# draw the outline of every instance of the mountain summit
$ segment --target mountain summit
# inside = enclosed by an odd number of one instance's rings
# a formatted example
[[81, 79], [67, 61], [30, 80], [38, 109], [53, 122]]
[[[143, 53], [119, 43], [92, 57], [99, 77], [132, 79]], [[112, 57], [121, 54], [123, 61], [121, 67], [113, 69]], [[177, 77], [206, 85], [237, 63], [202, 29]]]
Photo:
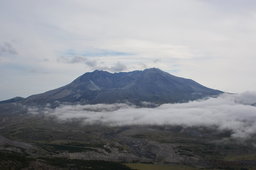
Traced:
[[33, 95], [25, 99], [23, 102], [27, 104], [36, 104], [59, 103], [69, 103], [73, 104], [75, 103], [86, 104], [109, 103], [129, 102], [134, 104], [138, 104], [142, 102], [151, 102], [160, 104], [163, 103], [187, 102], [186, 101], [217, 95], [223, 92], [208, 88], [190, 79], [187, 79], [174, 76], [157, 68], [151, 68], [140, 71], [125, 72], [113, 73], [108, 73], [110, 72], [96, 70], [96, 71], [86, 73], [76, 79], [67, 85], [41, 94]]

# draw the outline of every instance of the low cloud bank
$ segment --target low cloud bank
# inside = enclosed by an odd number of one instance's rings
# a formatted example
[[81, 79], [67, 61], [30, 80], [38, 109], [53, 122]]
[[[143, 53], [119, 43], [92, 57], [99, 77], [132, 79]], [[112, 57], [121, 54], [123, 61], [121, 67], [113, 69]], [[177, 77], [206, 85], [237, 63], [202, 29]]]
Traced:
[[[86, 124], [100, 123], [113, 126], [132, 125], [179, 125], [187, 127], [198, 126], [204, 126], [206, 127], [211, 126], [216, 127], [220, 130], [230, 130], [233, 132], [232, 137], [248, 137], [256, 132], [256, 93], [252, 92], [247, 92], [240, 94], [224, 94], [216, 98], [211, 98], [203, 100], [176, 104], [164, 104], [155, 108], [140, 108], [125, 104], [116, 104], [76, 105], [64, 105], [55, 109], [45, 109], [43, 113], [52, 116], [56, 116], [58, 119], [66, 121], [76, 119], [80, 119]], [[36, 110], [30, 110], [34, 112]]]

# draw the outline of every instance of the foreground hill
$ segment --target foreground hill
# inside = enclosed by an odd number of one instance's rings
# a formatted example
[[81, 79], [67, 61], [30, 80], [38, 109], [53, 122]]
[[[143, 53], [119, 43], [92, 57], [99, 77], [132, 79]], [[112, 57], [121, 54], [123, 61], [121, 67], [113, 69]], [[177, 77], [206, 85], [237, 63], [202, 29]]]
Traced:
[[130, 165], [131, 169], [146, 170], [185, 170], [197, 170], [201, 169], [214, 170], [220, 169], [224, 170], [240, 170], [245, 169], [252, 170], [256, 170], [256, 159], [255, 136], [247, 140], [242, 140], [231, 138], [232, 131], [220, 131], [214, 128], [171, 126], [125, 126], [113, 127], [96, 124], [92, 125], [85, 125], [79, 120], [75, 120], [66, 122], [55, 120], [54, 118], [40, 115], [24, 114], [17, 115], [1, 115], [0, 120], [1, 124], [0, 133], [0, 169], [38, 169], [61, 170], [73, 169], [80, 170], [127, 170], [129, 169], [121, 164]]
[[141, 71], [124, 72], [116, 73], [111, 73], [104, 71], [99, 71], [89, 72], [79, 77], [69, 84], [67, 85], [41, 94], [33, 95], [25, 99], [24, 102], [30, 104], [42, 104], [59, 102], [88, 104], [106, 103], [129, 102], [135, 104], [139, 104], [145, 101], [155, 103], [167, 103], [184, 102], [197, 99], [220, 94], [223, 92], [208, 88], [190, 79], [187, 79], [174, 76], [168, 73], [155, 68], [147, 69]]

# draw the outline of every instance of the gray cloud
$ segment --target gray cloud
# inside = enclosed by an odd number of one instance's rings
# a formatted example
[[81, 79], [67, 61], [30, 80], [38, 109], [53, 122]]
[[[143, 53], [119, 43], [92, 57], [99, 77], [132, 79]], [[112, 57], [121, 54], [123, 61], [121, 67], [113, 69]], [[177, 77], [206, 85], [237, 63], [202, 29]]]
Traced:
[[84, 62], [88, 61], [86, 57], [78, 56], [62, 56], [58, 58], [58, 62], [71, 63], [69, 64], [82, 63], [86, 63]]
[[97, 67], [97, 61], [95, 60], [85, 60], [84, 63], [88, 66], [93, 68]]
[[113, 72], [118, 72], [125, 71], [127, 69], [126, 65], [123, 64], [119, 62], [118, 62], [113, 65], [109, 67], [98, 67], [97, 69], [103, 70], [107, 70]]
[[58, 62], [60, 62], [72, 64], [78, 64], [76, 63], [84, 64], [92, 68], [97, 68], [98, 62], [96, 60], [85, 58], [87, 57], [79, 56], [63, 56], [58, 58]]
[[82, 56], [63, 56], [59, 58], [58, 61], [61, 62], [72, 64], [78, 64], [76, 63], [84, 64], [94, 70], [104, 70], [112, 72], [119, 72], [127, 70], [127, 66], [119, 62], [114, 63], [109, 66], [105, 66], [108, 65], [104, 62], [101, 62], [94, 59], [87, 58]]
[[[256, 93], [248, 92], [241, 94], [226, 94], [222, 95], [217, 98], [211, 98], [204, 100], [178, 104], [164, 104], [155, 108], [138, 108], [134, 106], [126, 104], [113, 104], [109, 105], [105, 104], [87, 105], [64, 105], [55, 109], [46, 108], [44, 111], [45, 114], [51, 116], [55, 116], [60, 120], [66, 121], [76, 119], [83, 120], [84, 124], [90, 124], [101, 123], [112, 126], [133, 125], [179, 125], [187, 127], [199, 126], [210, 127], [216, 127], [220, 130], [230, 130], [233, 132], [232, 137], [237, 138], [244, 138], [248, 137], [256, 132], [256, 107], [252, 105], [256, 103]], [[37, 110], [31, 110], [31, 112], [36, 113], [39, 111]]]
[[0, 43], [0, 56], [5, 55], [17, 55], [18, 54], [16, 50], [11, 44], [7, 42], [2, 42], [4, 43]]

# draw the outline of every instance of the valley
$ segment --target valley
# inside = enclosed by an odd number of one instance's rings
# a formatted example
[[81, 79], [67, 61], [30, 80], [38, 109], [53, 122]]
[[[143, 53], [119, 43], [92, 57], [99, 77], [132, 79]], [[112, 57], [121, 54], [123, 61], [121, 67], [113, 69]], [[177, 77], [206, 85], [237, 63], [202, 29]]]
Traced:
[[[195, 127], [191, 128], [176, 126], [128, 126], [114, 127], [102, 125], [86, 125], [78, 120], [66, 121], [60, 121], [51, 117], [46, 117], [42, 115], [19, 114], [14, 116], [1, 115], [1, 125], [0, 130], [1, 138], [0, 143], [2, 156], [9, 155], [16, 163], [11, 165], [18, 167], [21, 162], [27, 166], [40, 166], [33, 164], [38, 161], [41, 166], [55, 166], [60, 168], [59, 164], [55, 165], [56, 160], [63, 162], [72, 164], [73, 161], [81, 161], [81, 164], [93, 163], [93, 161], [99, 161], [103, 163], [113, 162], [113, 166], [126, 165], [131, 168], [145, 169], [152, 164], [152, 168], [162, 165], [164, 170], [166, 165], [179, 167], [182, 169], [183, 166], [193, 169], [213, 169], [217, 168], [224, 169], [228, 168], [233, 169], [245, 168], [252, 169], [256, 167], [256, 150], [254, 146], [255, 137], [243, 141], [232, 139], [229, 131], [219, 131], [214, 128]], [[1, 167], [5, 161], [1, 158]]]

